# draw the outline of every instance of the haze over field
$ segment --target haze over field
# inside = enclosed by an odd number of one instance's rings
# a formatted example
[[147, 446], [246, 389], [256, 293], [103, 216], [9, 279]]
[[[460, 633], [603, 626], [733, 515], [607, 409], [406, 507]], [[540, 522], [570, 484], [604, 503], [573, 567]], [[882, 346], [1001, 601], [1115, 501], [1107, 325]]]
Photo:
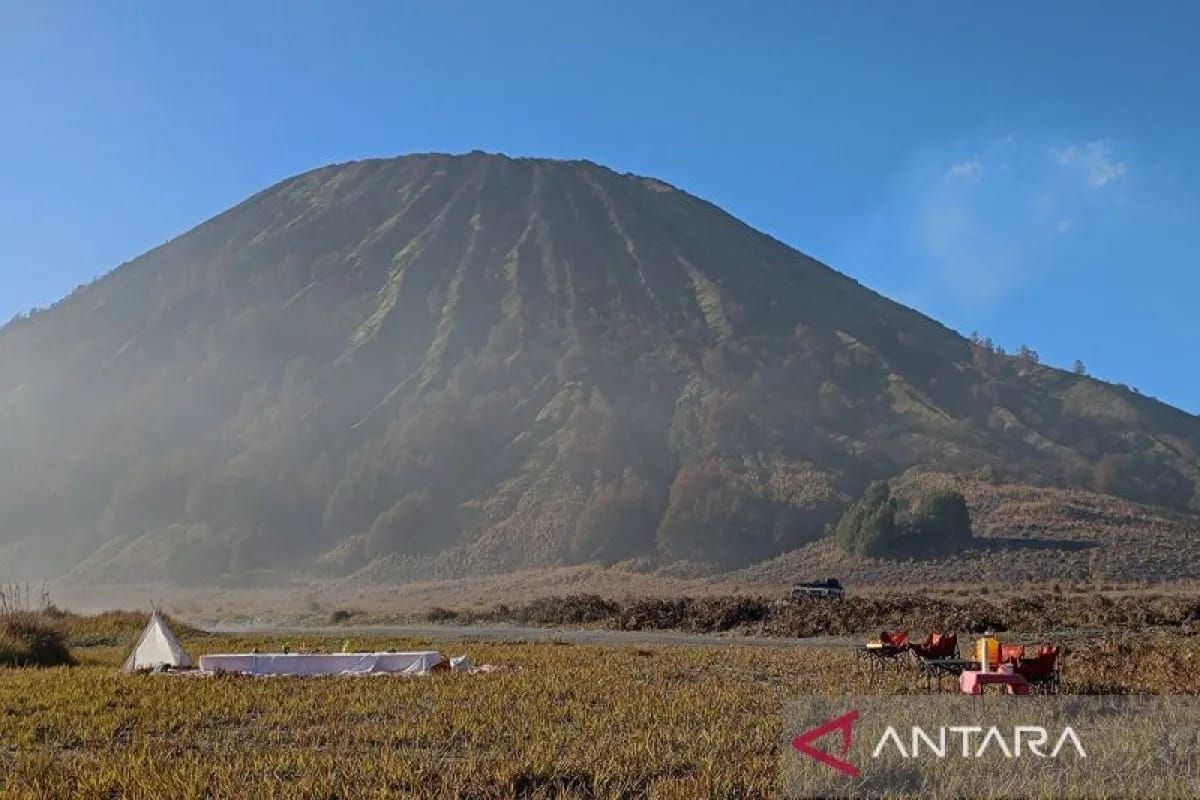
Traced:
[[[1090, 491], [1154, 506], [1177, 528], [1194, 531], [1200, 500], [1200, 419], [1130, 390], [1039, 363], [1032, 351], [1012, 357], [897, 304], [674, 186], [582, 161], [515, 159], [475, 152], [464, 156], [418, 155], [325, 167], [285, 180], [31, 317], [16, 319], [0, 331], [0, 567], [11, 577], [58, 577], [97, 582], [256, 582], [296, 575], [355, 575], [363, 581], [466, 575], [588, 562], [732, 570], [811, 544], [871, 480], [894, 478], [910, 468], [970, 475], [979, 486], [1018, 483]], [[1063, 493], [1032, 515], [1029, 526], [1049, 525], [1094, 501]], [[1130, 511], [1108, 506], [1102, 524]]]

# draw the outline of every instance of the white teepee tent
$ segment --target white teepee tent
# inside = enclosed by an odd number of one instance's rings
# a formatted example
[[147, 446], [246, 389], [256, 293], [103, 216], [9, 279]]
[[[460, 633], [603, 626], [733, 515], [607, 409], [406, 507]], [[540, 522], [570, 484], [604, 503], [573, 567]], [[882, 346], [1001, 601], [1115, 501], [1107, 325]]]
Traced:
[[124, 669], [127, 673], [141, 669], [154, 668], [165, 665], [172, 667], [189, 667], [193, 664], [188, 654], [184, 651], [177, 638], [156, 609], [152, 614], [148, 624], [125, 663]]

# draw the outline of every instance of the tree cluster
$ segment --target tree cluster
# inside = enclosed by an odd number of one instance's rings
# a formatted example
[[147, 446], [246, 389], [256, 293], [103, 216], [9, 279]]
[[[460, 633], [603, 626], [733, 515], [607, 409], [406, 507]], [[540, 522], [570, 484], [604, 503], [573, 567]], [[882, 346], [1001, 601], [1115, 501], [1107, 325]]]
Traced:
[[887, 482], [877, 481], [870, 485], [861, 499], [849, 504], [836, 528], [836, 540], [839, 547], [848, 554], [861, 557], [891, 558], [914, 557], [937, 557], [969, 547], [973, 539], [969, 511], [962, 493], [951, 490], [938, 489], [921, 492], [903, 505], [893, 496]]

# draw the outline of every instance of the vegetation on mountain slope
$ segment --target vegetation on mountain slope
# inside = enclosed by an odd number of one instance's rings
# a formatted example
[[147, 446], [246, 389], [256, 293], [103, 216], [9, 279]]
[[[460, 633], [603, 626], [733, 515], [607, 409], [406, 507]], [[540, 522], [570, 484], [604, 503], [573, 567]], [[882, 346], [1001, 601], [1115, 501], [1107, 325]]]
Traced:
[[861, 499], [848, 505], [836, 528], [837, 544], [849, 555], [877, 557], [931, 557], [944, 556], [969, 547], [974, 543], [968, 507], [963, 494], [952, 489], [935, 489], [922, 491], [909, 498], [906, 506], [901, 508], [886, 482], [876, 481], [869, 486]]
[[1093, 490], [1182, 511], [1200, 506], [1200, 420], [1133, 392], [972, 341], [886, 299], [673, 186], [588, 164], [472, 154], [416, 156], [329, 166], [286, 180], [0, 332], [0, 569], [101, 581], [258, 582], [309, 570], [338, 573], [390, 564], [425, 572], [465, 574], [639, 557], [734, 568], [810, 545], [872, 481], [893, 478], [914, 465], [955, 473], [986, 469], [997, 486], [1010, 481]]

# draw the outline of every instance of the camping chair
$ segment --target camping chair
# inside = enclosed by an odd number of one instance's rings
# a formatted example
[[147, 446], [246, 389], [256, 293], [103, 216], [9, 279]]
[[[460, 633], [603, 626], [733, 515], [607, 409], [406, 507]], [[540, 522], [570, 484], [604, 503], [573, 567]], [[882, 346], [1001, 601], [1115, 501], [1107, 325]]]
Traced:
[[956, 632], [941, 633], [930, 633], [923, 642], [918, 644], [912, 644], [910, 648], [920, 661], [938, 660], [951, 658], [957, 655], [957, 636]]
[[909, 635], [907, 631], [899, 631], [893, 632], [883, 631], [880, 635], [878, 641], [859, 648], [857, 652], [858, 657], [868, 659], [868, 665], [871, 670], [878, 669], [882, 670], [888, 666], [900, 666], [902, 657], [908, 653], [910, 648]]
[[922, 644], [912, 644], [911, 649], [916, 657], [920, 673], [924, 677], [926, 690], [931, 691], [935, 681], [939, 692], [944, 678], [958, 676], [969, 663], [958, 659], [958, 641], [956, 632], [946, 632], [941, 634], [931, 633]]
[[1059, 647], [1051, 645], [1043, 645], [1038, 650], [1037, 655], [1031, 658], [1021, 658], [1014, 666], [1014, 671], [1026, 678], [1030, 685], [1032, 691], [1042, 694], [1057, 694], [1061, 684], [1061, 675], [1059, 659]]
[[1002, 643], [1000, 647], [999, 664], [1010, 663], [1016, 666], [1025, 656], [1025, 649], [1023, 645], [1017, 644], [1004, 644]]
[[957, 631], [951, 631], [943, 634], [941, 641], [942, 649], [942, 657], [947, 658], [956, 659], [959, 655]]
[[911, 651], [920, 659], [931, 657], [928, 655], [933, 652], [939, 637], [939, 634], [929, 633], [922, 642], [918, 643], [913, 642], [910, 646]]

